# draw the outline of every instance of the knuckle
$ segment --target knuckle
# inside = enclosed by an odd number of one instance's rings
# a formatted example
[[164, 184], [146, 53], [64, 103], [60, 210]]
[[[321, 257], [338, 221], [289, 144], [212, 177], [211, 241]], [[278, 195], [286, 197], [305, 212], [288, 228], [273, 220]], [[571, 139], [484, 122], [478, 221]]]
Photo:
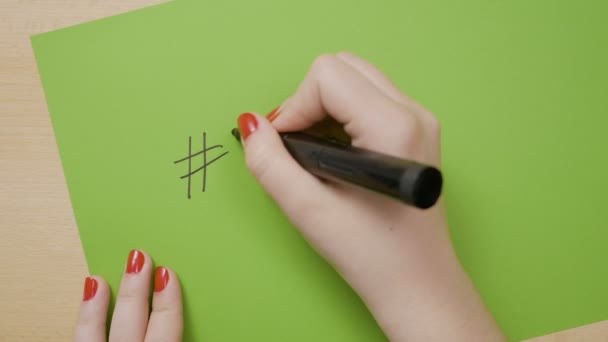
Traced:
[[117, 303], [131, 303], [136, 302], [141, 300], [141, 296], [135, 289], [127, 287], [121, 287], [119, 290], [117, 297]]
[[441, 131], [441, 124], [439, 120], [436, 116], [432, 115], [428, 115], [427, 125], [430, 132], [435, 135], [439, 135]]
[[400, 136], [404, 137], [408, 137], [415, 138], [418, 133], [421, 129], [419, 120], [413, 115], [407, 114], [409, 115], [403, 115], [399, 116], [399, 119], [395, 120], [395, 128]]
[[314, 61], [312, 65], [312, 70], [317, 73], [322, 75], [323, 74], [335, 63], [336, 58], [334, 55], [330, 54], [320, 54]]
[[394, 131], [396, 136], [400, 137], [401, 146], [394, 146], [399, 150], [410, 154], [418, 148], [418, 143], [421, 139], [422, 129], [420, 120], [416, 117], [412, 115], [402, 115], [399, 119], [395, 121]]
[[100, 315], [99, 316], [89, 315], [81, 315], [78, 320], [76, 327], [76, 331], [85, 330], [89, 330], [100, 327], [104, 325], [104, 317]]
[[357, 56], [353, 53], [349, 51], [341, 51], [336, 54], [337, 57], [344, 57], [349, 58]]
[[153, 306], [153, 314], [157, 316], [174, 317], [181, 318], [182, 316], [182, 311], [180, 306], [175, 303], [164, 303], [159, 305]]

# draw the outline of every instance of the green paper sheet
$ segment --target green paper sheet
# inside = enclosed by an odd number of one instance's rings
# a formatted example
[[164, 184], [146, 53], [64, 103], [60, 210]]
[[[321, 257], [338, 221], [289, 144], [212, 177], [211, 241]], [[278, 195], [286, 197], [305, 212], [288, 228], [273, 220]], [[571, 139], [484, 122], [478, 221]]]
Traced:
[[[512, 341], [608, 319], [608, 247], [608, 214], [604, 207], [606, 189], [608, 107], [604, 99], [608, 77], [605, 14], [607, 7], [603, 2], [527, 1], [331, 1], [283, 2], [259, 0], [210, 2], [178, 1], [36, 36], [32, 40], [89, 269], [107, 278], [115, 294], [129, 249], [146, 249], [158, 264], [175, 268], [182, 282], [185, 302], [185, 341], [381, 341], [386, 339], [363, 304], [332, 268], [311, 249], [245, 169], [242, 149], [230, 134], [238, 114], [245, 111], [267, 112], [281, 103], [295, 89], [316, 55], [348, 49], [377, 64], [398, 86], [434, 112], [442, 121], [443, 164], [451, 232], [458, 254], [495, 317]], [[217, 158], [207, 168], [192, 175], [188, 187], [188, 159], [174, 163], [213, 145], [221, 145], [191, 158], [190, 172]]]

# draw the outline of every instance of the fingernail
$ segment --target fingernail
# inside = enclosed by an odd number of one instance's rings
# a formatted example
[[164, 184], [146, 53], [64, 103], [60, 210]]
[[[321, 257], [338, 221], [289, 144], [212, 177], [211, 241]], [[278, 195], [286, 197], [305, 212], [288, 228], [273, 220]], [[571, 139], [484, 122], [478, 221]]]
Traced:
[[143, 268], [145, 260], [145, 256], [144, 255], [141, 251], [137, 250], [132, 250], [129, 254], [126, 268], [126, 272], [130, 274], [139, 273]]
[[267, 115], [266, 117], [268, 121], [272, 122], [273, 121], [279, 116], [280, 112], [280, 107], [281, 106], [277, 107], [268, 114]]
[[87, 301], [92, 299], [95, 295], [98, 287], [98, 283], [97, 282], [94, 278], [90, 277], [86, 277], [85, 279], [83, 295], [83, 301]]
[[154, 290], [155, 292], [159, 292], [163, 291], [166, 287], [169, 281], [169, 272], [166, 268], [161, 266], [162, 267], [157, 267], [155, 273]]
[[239, 116], [238, 120], [238, 124], [241, 135], [243, 139], [247, 139], [258, 127], [258, 123], [256, 118], [254, 114], [248, 113], [244, 113]]

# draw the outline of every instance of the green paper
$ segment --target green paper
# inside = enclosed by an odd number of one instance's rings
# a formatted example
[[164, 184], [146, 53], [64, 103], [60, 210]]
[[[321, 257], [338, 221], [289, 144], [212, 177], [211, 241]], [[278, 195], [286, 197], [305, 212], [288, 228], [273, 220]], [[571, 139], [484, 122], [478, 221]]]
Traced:
[[[329, 265], [316, 255], [245, 169], [242, 149], [230, 134], [238, 114], [245, 111], [269, 112], [293, 92], [317, 54], [348, 49], [377, 64], [403, 89], [441, 118], [446, 197], [451, 231], [458, 254], [495, 317], [512, 341], [608, 319], [607, 214], [603, 204], [608, 182], [602, 171], [608, 166], [605, 133], [608, 123], [605, 95], [608, 77], [605, 14], [607, 7], [603, 2], [449, 1], [333, 1], [283, 2], [262, 0], [213, 2], [178, 1], [32, 37], [32, 40], [90, 272], [105, 276], [115, 294], [129, 249], [138, 248], [149, 251], [157, 265], [168, 265], [179, 273], [184, 292], [187, 341], [379, 341], [386, 340], [364, 305]], [[207, 152], [207, 161], [229, 152], [208, 166], [204, 193], [202, 172], [191, 177], [191, 199], [187, 198], [187, 161], [173, 163], [187, 156], [190, 136], [193, 154], [203, 148], [203, 132], [208, 146], [223, 145]], [[192, 158], [192, 170], [203, 165], [203, 154]]]

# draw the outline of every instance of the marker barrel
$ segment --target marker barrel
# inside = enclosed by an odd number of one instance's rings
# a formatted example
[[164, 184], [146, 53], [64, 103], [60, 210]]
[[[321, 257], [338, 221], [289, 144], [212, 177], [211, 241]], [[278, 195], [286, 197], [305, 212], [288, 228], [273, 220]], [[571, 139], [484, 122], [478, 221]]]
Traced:
[[285, 145], [296, 161], [311, 173], [325, 179], [352, 183], [374, 191], [388, 195], [398, 199], [407, 204], [423, 209], [431, 207], [435, 204], [441, 193], [443, 180], [441, 173], [437, 168], [411, 161], [338, 143], [331, 142], [302, 133], [281, 133]]

